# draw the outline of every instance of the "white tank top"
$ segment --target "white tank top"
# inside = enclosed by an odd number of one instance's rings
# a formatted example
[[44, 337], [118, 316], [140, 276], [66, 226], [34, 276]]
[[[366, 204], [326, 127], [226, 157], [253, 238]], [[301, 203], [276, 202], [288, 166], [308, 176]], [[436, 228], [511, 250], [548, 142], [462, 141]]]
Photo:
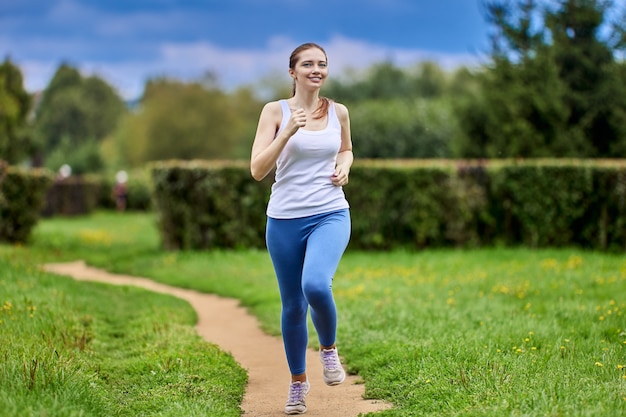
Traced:
[[[330, 102], [327, 126], [324, 130], [312, 131], [300, 128], [288, 141], [277, 160], [275, 178], [267, 208], [267, 216], [278, 219], [287, 219], [304, 217], [324, 213], [349, 207], [342, 187], [333, 185], [331, 179], [335, 170], [336, 160], [341, 144], [341, 126], [337, 116], [334, 103]], [[284, 129], [290, 117], [291, 112], [286, 100], [279, 100], [282, 110], [282, 121], [277, 134]]]

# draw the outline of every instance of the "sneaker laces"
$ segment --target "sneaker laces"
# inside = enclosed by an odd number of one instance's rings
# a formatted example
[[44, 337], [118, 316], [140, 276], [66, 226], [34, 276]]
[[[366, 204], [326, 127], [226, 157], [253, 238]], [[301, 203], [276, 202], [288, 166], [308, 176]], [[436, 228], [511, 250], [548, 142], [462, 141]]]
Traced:
[[306, 394], [306, 388], [305, 383], [299, 382], [294, 382], [290, 384], [290, 386], [287, 404], [297, 404], [303, 401]]
[[323, 349], [321, 357], [322, 359], [323, 365], [325, 369], [333, 370], [338, 369], [341, 367], [338, 355], [336, 349]]

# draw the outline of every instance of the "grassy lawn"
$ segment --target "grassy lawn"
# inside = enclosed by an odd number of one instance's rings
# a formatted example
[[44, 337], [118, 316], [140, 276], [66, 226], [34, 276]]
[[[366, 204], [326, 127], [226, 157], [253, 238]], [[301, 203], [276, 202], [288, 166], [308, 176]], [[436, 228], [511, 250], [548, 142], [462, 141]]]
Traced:
[[[220, 351], [218, 347], [204, 342], [197, 334], [194, 327], [196, 316], [190, 305], [180, 299], [132, 287], [118, 287], [95, 283], [85, 283], [44, 273], [35, 266], [45, 260], [71, 259], [89, 252], [92, 258], [104, 260], [108, 252], [106, 246], [119, 244], [108, 241], [70, 220], [63, 220], [64, 237], [59, 235], [38, 238], [44, 247], [35, 248], [0, 246], [0, 413], [3, 417], [46, 416], [223, 416], [239, 416], [241, 402], [247, 377], [244, 370], [228, 355]], [[109, 227], [121, 219], [106, 215], [95, 217], [102, 227]], [[128, 250], [133, 243], [120, 237], [120, 247], [129, 242]], [[133, 229], [133, 221], [124, 228], [130, 233]], [[136, 218], [139, 224], [151, 225]]]
[[[351, 371], [364, 377], [367, 395], [392, 401], [396, 408], [376, 415], [387, 416], [626, 416], [626, 257], [571, 249], [541, 250], [496, 248], [467, 251], [455, 250], [430, 250], [419, 252], [368, 253], [347, 251], [333, 284], [340, 316], [338, 343]], [[0, 247], [4, 259], [18, 260], [23, 265], [34, 265], [43, 262], [82, 259], [108, 270], [152, 278], [161, 282], [237, 298], [258, 316], [267, 332], [278, 335], [280, 304], [271, 264], [265, 251], [161, 252], [153, 215], [103, 212], [83, 218], [45, 220], [36, 228], [32, 243], [24, 247]], [[120, 369], [103, 384], [98, 361], [118, 363], [114, 356], [128, 349], [129, 343], [115, 347], [93, 342], [88, 349], [66, 348], [87, 380], [83, 390], [97, 384], [96, 396], [69, 402], [79, 409], [120, 406], [118, 387], [128, 376]], [[164, 296], [56, 279], [39, 290], [42, 301], [50, 298], [50, 291], [63, 291], [68, 311], [67, 328], [74, 329], [84, 314], [97, 317], [97, 303], [83, 299], [94, 288], [107, 292], [106, 297], [129, 298], [128, 294], [144, 293], [146, 314], [128, 312], [153, 324], [143, 324], [144, 330], [162, 322], [155, 307]], [[28, 290], [13, 282], [25, 275], [35, 282], [47, 282], [51, 279], [27, 266], [11, 266], [11, 275], [2, 278], [0, 302], [10, 294], [20, 300], [25, 316], [35, 284]], [[27, 370], [33, 353], [16, 358], [13, 371], [4, 371], [12, 385], [25, 384], [23, 404], [38, 404], [40, 394], [28, 388]], [[165, 380], [147, 381], [146, 375], [138, 370], [133, 386], [144, 387], [126, 394], [127, 407], [140, 407], [146, 402], [141, 392], [161, 390], [170, 386]], [[1, 329], [1, 337], [15, 338], [16, 344], [28, 336], [34, 350], [46, 340], [38, 335], [27, 336], [13, 329], [8, 333]], [[182, 318], [167, 312], [167, 323], [190, 327], [192, 320], [186, 308], [174, 308]], [[215, 354], [221, 366], [238, 376], [241, 370], [224, 355]], [[188, 350], [208, 349], [189, 333]], [[157, 331], [152, 343], [166, 343], [167, 337]], [[154, 360], [136, 368], [156, 370]], [[42, 326], [44, 333], [60, 325], [50, 322]], [[198, 404], [191, 393], [183, 401]], [[194, 355], [186, 353], [171, 356], [183, 359]], [[115, 415], [93, 410], [90, 415]], [[58, 283], [75, 289], [59, 290]], [[158, 393], [165, 399], [174, 393]], [[237, 381], [242, 387], [246, 380], [239, 377]], [[70, 412], [49, 415], [75, 415]], [[163, 360], [159, 351], [155, 360]]]

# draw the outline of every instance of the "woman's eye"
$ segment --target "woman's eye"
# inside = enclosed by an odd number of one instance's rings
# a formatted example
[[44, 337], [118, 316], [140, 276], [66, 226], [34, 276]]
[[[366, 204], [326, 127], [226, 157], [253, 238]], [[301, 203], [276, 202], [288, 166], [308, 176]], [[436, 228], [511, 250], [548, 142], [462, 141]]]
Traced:
[[[300, 65], [302, 65], [302, 67], [307, 67], [305, 68], [312, 67], [314, 64], [312, 62], [304, 62]], [[327, 67], [327, 63], [323, 62], [321, 62], [316, 65], [321, 68], [325, 68]]]

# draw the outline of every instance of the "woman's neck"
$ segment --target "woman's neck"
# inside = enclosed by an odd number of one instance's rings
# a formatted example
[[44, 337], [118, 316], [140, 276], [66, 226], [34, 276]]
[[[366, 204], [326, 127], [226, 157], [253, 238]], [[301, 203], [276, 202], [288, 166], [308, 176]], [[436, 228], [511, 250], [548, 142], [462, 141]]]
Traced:
[[317, 91], [309, 94], [305, 93], [296, 93], [296, 95], [290, 99], [291, 101], [291, 107], [296, 108], [301, 108], [308, 112], [312, 112], [316, 110], [318, 106], [319, 102], [319, 95]]

